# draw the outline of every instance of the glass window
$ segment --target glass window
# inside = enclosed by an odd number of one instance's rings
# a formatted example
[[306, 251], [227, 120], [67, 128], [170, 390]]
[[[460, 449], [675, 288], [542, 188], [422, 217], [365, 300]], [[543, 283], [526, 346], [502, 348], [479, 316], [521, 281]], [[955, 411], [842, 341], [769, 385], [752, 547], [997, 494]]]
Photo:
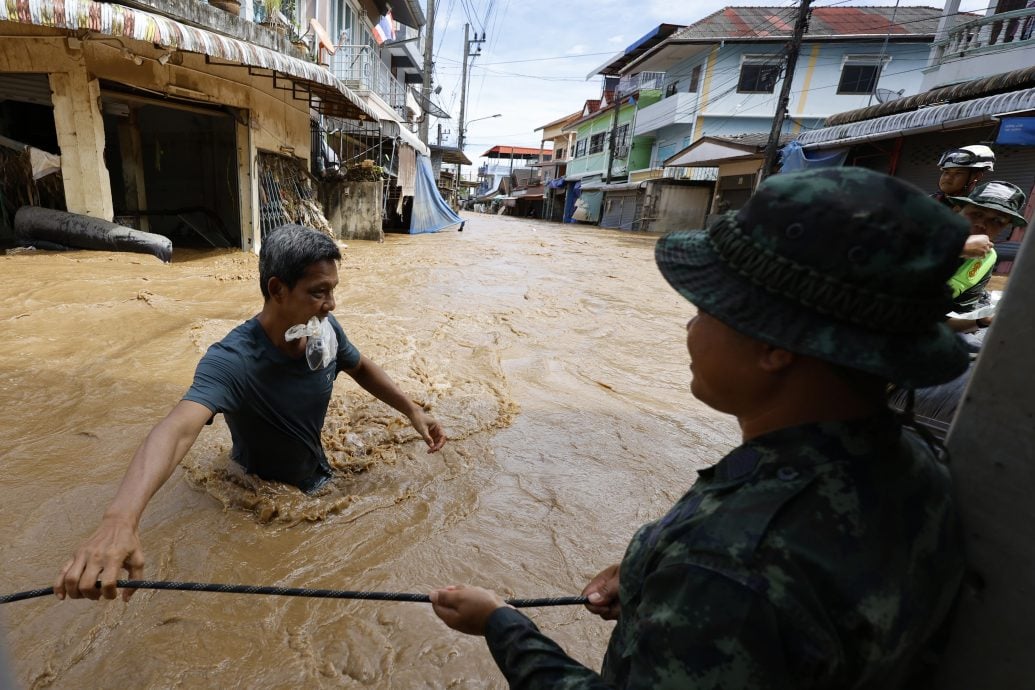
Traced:
[[576, 144], [574, 156], [576, 158], [580, 157], [584, 155], [586, 151], [587, 139], [584, 138], [577, 141]]
[[602, 152], [605, 135], [602, 131], [601, 133], [593, 134], [590, 138], [589, 148], [588, 153], [591, 154]]
[[690, 82], [687, 91], [690, 93], [697, 93], [699, 86], [701, 71], [701, 65], [697, 65], [692, 70], [690, 78]]
[[866, 63], [854, 62], [850, 60], [844, 64], [837, 90], [837, 94], [870, 94], [874, 92], [881, 70], [881, 65], [874, 62]]
[[753, 59], [746, 59], [742, 65], [737, 89], [738, 93], [772, 93], [779, 78], [782, 65], [773, 63], [778, 58], [774, 56], [773, 58]]
[[665, 97], [669, 97], [673, 95], [677, 92], [678, 86], [678, 80], [670, 82], [666, 88], [665, 93]]
[[615, 143], [616, 148], [626, 147], [628, 144], [629, 124], [627, 123], [617, 128]]

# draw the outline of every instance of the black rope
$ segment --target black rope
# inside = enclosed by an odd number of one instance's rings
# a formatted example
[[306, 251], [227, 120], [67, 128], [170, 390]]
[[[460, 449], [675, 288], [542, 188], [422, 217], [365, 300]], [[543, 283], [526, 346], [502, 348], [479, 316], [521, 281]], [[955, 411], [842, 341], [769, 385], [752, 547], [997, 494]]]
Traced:
[[[417, 602], [430, 603], [429, 595], [416, 593], [336, 590], [266, 586], [143, 580], [117, 580], [118, 588], [213, 592], [240, 594], [253, 594], [321, 598], [387, 601]], [[581, 596], [567, 596], [565, 597], [525, 598], [507, 599], [506, 603], [517, 608], [524, 608], [587, 604], [588, 598]], [[53, 594], [53, 587], [47, 587], [0, 596], [0, 604], [4, 604], [29, 599], [42, 597]]]

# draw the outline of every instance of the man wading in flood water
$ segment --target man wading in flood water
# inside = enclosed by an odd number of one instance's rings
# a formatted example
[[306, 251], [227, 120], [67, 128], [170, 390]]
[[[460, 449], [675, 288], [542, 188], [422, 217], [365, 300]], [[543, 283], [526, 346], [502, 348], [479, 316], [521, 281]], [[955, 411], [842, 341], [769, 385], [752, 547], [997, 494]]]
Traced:
[[137, 526], [147, 503], [167, 479], [215, 414], [223, 413], [233, 440], [232, 456], [249, 474], [294, 485], [307, 492], [316, 491], [331, 475], [320, 437], [335, 378], [343, 370], [372, 395], [405, 415], [433, 453], [448, 440], [439, 423], [405, 395], [379, 366], [358, 352], [332, 314], [341, 252], [330, 237], [309, 228], [289, 224], [273, 231], [263, 242], [259, 259], [260, 287], [265, 301], [261, 313], [232, 330], [223, 340], [210, 347], [198, 365], [191, 388], [167, 416], [153, 428], [138, 449], [117, 492], [95, 533], [81, 545], [57, 578], [53, 590], [58, 597], [114, 598], [119, 571], [126, 567], [132, 580], [142, 576], [144, 561]]
[[951, 300], [946, 282], [956, 268], [968, 227], [961, 217], [906, 183], [859, 167], [771, 176], [739, 212], [720, 215], [707, 231], [677, 232], [660, 239], [654, 255], [663, 277], [699, 310], [686, 329], [694, 397], [720, 411], [737, 417], [744, 443], [696, 477], [672, 477], [673, 487], [693, 486], [662, 519], [645, 525], [634, 535], [621, 564], [606, 568], [585, 587], [589, 611], [616, 622], [600, 675], [571, 658], [527, 618], [486, 588], [455, 586], [431, 592], [435, 612], [450, 628], [485, 637], [494, 659], [513, 688], [767, 689], [882, 690], [917, 686], [916, 664], [947, 613], [963, 575], [964, 564], [948, 473], [931, 444], [903, 426], [913, 420], [895, 416], [887, 407], [887, 383], [916, 388], [951, 380], [965, 369], [969, 358], [959, 340], [942, 322]]

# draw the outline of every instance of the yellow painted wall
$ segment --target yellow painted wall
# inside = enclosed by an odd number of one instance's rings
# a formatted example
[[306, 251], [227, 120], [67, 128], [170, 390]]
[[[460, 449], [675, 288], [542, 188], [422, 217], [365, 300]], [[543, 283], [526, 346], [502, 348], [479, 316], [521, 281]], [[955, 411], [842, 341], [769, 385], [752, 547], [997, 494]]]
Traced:
[[738, 161], [723, 164], [718, 167], [718, 175], [721, 177], [735, 175], [755, 175], [761, 167], [762, 159]]

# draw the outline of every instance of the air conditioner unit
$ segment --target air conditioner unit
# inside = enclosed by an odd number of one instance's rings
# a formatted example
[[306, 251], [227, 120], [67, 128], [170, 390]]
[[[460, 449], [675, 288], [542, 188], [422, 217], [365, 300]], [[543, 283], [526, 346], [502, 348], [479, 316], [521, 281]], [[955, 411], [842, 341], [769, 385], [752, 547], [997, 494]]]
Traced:
[[615, 150], [615, 157], [623, 158], [627, 156], [629, 152], [629, 146], [618, 146]]

